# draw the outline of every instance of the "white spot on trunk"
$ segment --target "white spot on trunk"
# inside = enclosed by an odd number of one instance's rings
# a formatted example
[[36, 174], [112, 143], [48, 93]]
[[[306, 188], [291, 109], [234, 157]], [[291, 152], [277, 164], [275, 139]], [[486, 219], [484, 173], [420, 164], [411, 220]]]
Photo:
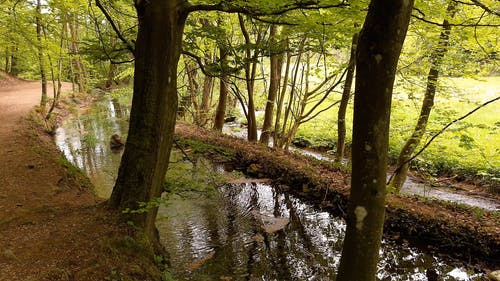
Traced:
[[381, 54], [377, 54], [374, 56], [377, 63], [378, 65], [380, 63], [383, 57]]
[[372, 149], [372, 148], [369, 144], [365, 144], [365, 150], [367, 151], [371, 151]]
[[373, 182], [375, 185], [377, 183], [377, 179], [373, 179], [372, 183]]
[[363, 222], [368, 213], [366, 209], [362, 206], [356, 206], [354, 213], [355, 213], [356, 219], [356, 227], [359, 231], [360, 230], [363, 228]]

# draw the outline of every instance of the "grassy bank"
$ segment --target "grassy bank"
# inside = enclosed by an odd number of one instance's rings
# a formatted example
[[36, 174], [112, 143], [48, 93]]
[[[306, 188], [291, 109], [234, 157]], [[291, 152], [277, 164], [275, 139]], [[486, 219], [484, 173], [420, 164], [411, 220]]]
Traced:
[[[434, 176], [457, 176], [457, 180], [479, 180], [483, 184], [498, 188], [500, 184], [500, 154], [498, 148], [500, 141], [500, 103], [493, 103], [478, 111], [466, 119], [455, 124], [433, 141], [431, 145], [418, 157], [413, 162], [413, 168], [427, 175]], [[435, 103], [423, 141], [424, 144], [434, 134], [451, 121], [462, 116], [480, 104], [499, 95], [500, 77], [487, 77], [480, 80], [464, 78], [449, 78], [441, 79]], [[420, 109], [423, 92], [424, 81], [417, 81], [421, 84], [410, 86], [400, 80], [400, 85], [396, 87], [393, 101], [391, 123], [389, 157], [392, 162], [396, 160], [401, 148], [410, 135], [415, 125]], [[296, 137], [309, 141], [312, 147], [324, 149], [335, 149], [336, 141], [336, 112], [331, 110], [320, 115], [315, 119], [301, 126]], [[347, 134], [349, 143], [352, 132], [352, 103], [347, 112]]]

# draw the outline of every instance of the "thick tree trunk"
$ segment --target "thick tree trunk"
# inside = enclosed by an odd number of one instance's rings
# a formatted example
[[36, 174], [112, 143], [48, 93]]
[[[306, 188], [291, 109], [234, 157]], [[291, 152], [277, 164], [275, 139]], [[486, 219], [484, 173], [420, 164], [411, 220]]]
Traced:
[[224, 68], [226, 64], [225, 62], [227, 55], [227, 51], [222, 45], [220, 48], [220, 58], [222, 69], [220, 80], [219, 94], [219, 98], [215, 114], [214, 125], [214, 130], [221, 132], [223, 128], [227, 103], [228, 95], [228, 89], [227, 85], [228, 79], [227, 75], [225, 74], [225, 70]]
[[276, 36], [277, 30], [277, 25], [272, 25], [270, 29], [270, 44], [272, 49], [270, 57], [270, 82], [268, 95], [265, 110], [264, 120], [260, 140], [261, 143], [267, 145], [269, 144], [270, 138], [272, 132], [272, 128], [274, 109], [274, 105], [279, 89], [281, 75], [282, 59], [281, 50], [276, 51], [274, 49], [277, 44]]
[[358, 33], [355, 33], [352, 38], [352, 43], [350, 52], [350, 57], [343, 91], [341, 101], [339, 107], [337, 118], [337, 144], [335, 161], [341, 164], [344, 157], [345, 142], [346, 130], [346, 126], [345, 119], [347, 107], [349, 102], [351, 93], [351, 89], [355, 71], [356, 57], [356, 48], [358, 37]]
[[[110, 205], [120, 210], [136, 210], [141, 208], [139, 202], [151, 202], [160, 197], [162, 192], [162, 186], [168, 166], [176, 119], [177, 105], [177, 67], [182, 44], [182, 35], [187, 14], [182, 10], [185, 2], [181, 0], [164, 1], [160, 0], [141, 1], [136, 0], [136, 5], [139, 21], [139, 29], [136, 44], [136, 51], [133, 100], [131, 109], [129, 134], [119, 170], [117, 180], [110, 199]], [[125, 218], [143, 229], [149, 238], [154, 242], [155, 236], [155, 220], [158, 208], [154, 205], [148, 207], [145, 213], [124, 213]]]
[[408, 26], [413, 4], [413, 0], [372, 0], [359, 38], [356, 62], [357, 74], [354, 104], [353, 140], [352, 161], [352, 176], [350, 198], [347, 216], [347, 228], [338, 272], [337, 281], [369, 281], [376, 280], [377, 266], [383, 228], [385, 209], [387, 151], [392, 92], [397, 64]]
[[42, 87], [40, 106], [43, 112], [46, 106], [48, 97], [47, 96], [47, 79], [45, 69], [45, 65], [43, 55], [43, 48], [42, 37], [41, 32], [42, 34], [41, 17], [41, 0], [37, 0], [36, 13], [35, 19], [36, 25], [36, 35], [38, 46], [38, 57], [40, 72]]
[[[414, 130], [412, 134], [403, 147], [399, 155], [397, 163], [397, 168], [389, 185], [391, 189], [399, 193], [406, 180], [409, 167], [409, 160], [412, 156], [416, 148], [419, 144], [425, 132], [429, 117], [434, 104], [434, 100], [439, 76], [439, 68], [441, 67], [443, 58], [448, 50], [449, 41], [449, 37], [451, 30], [451, 26], [446, 18], [442, 25], [442, 30], [438, 44], [431, 54], [431, 64], [427, 79], [427, 86], [418, 120]], [[455, 13], [456, 1], [451, 1], [448, 7], [448, 15], [452, 18]]]
[[13, 76], [18, 76], [20, 72], [20, 70], [18, 64], [18, 59], [17, 55], [18, 51], [18, 47], [16, 43], [13, 44], [15, 44], [12, 48], [11, 56], [10, 61], [10, 69], [9, 74]]

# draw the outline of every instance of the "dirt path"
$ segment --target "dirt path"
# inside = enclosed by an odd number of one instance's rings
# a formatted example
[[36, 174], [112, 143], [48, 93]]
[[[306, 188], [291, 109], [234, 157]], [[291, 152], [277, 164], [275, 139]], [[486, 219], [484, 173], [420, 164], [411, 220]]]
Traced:
[[[49, 137], [37, 131], [25, 118], [33, 107], [39, 103], [40, 95], [40, 82], [29, 82], [12, 80], [0, 80], [0, 275], [0, 281], [29, 280], [102, 280], [116, 274], [125, 274], [127, 267], [133, 267], [125, 261], [126, 255], [118, 255], [112, 246], [114, 240], [123, 238], [122, 228], [108, 211], [98, 204], [101, 200], [97, 198], [87, 189], [82, 188], [69, 174], [58, 159], [59, 154]], [[62, 90], [69, 91], [70, 85], [66, 84]]]

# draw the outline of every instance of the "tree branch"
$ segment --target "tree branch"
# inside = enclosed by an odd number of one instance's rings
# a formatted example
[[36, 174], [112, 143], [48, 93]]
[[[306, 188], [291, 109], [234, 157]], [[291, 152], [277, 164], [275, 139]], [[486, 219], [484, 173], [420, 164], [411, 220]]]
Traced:
[[422, 153], [436, 138], [446, 131], [449, 127], [458, 122], [468, 117], [480, 109], [493, 102], [500, 100], [500, 96], [497, 97], [492, 99], [478, 106], [464, 115], [450, 122], [446, 125], [438, 132], [433, 135], [429, 141], [416, 153], [410, 158], [404, 162], [399, 165], [391, 175], [387, 182], [388, 186], [395, 174], [396, 174], [400, 171], [402, 167], [412, 161]]
[[350, 5], [347, 1], [343, 0], [339, 3], [335, 4], [327, 4], [321, 5], [319, 0], [311, 0], [301, 1], [297, 0], [292, 3], [283, 5], [283, 6], [275, 9], [267, 11], [261, 7], [253, 7], [232, 5], [231, 1], [225, 1], [223, 0], [216, 4], [206, 4], [192, 5], [188, 6], [184, 9], [185, 13], [188, 13], [196, 11], [220, 11], [230, 13], [242, 13], [251, 16], [272, 16], [281, 15], [293, 10], [303, 9], [304, 10], [319, 9], [323, 9], [341, 7], [346, 7]]
[[110, 15], [102, 5], [100, 1], [101, 0], [95, 0], [96, 5], [101, 11], [104, 15], [110, 24], [120, 40], [124, 43], [129, 51], [135, 56], [135, 49], [133, 45], [129, 42], [127, 40], [120, 31], [114, 22], [111, 16]]

